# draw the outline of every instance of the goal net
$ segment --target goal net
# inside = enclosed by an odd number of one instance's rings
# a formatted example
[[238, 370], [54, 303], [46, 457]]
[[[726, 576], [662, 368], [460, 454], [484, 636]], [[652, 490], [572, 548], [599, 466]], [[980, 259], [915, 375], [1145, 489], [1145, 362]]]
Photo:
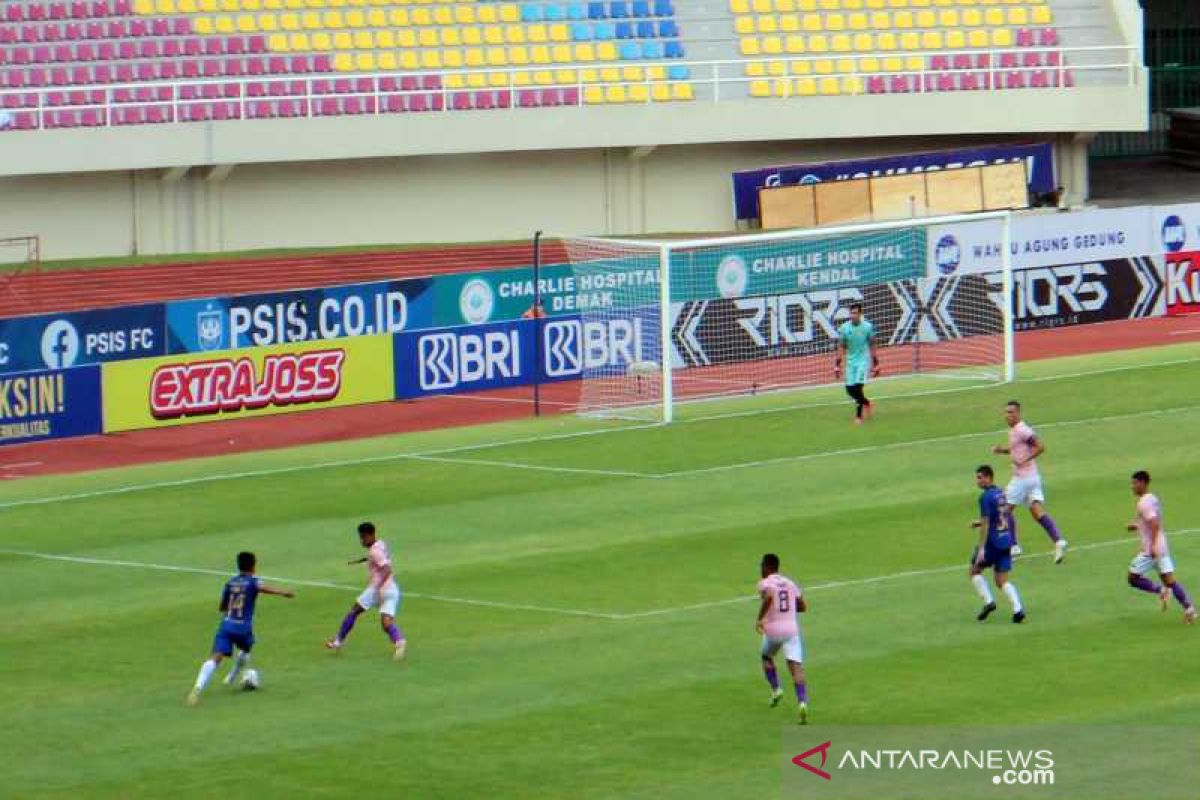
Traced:
[[[1003, 212], [696, 240], [665, 241], [563, 237], [578, 292], [603, 298], [579, 310], [584, 352], [579, 409], [584, 414], [670, 421], [677, 403], [834, 384], [838, 327], [848, 320], [850, 307], [858, 303], [874, 329], [873, 344], [885, 378], [918, 375], [976, 381], [1003, 381], [1012, 379], [1011, 288], [1010, 214]], [[1002, 255], [999, 273], [958, 275], [959, 245], [952, 235], [931, 242], [932, 227], [970, 221], [993, 227], [991, 239]]]

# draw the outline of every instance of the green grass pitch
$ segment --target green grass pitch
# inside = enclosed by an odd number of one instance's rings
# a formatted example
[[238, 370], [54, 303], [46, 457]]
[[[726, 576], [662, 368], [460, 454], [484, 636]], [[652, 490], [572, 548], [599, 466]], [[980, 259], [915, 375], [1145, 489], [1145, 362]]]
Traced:
[[[1200, 596], [1200, 498], [1197, 494], [1200, 348], [1192, 345], [1025, 364], [1015, 386], [966, 387], [952, 382], [897, 381], [881, 384], [877, 420], [856, 430], [837, 391], [824, 390], [684, 408], [681, 425], [487, 447], [480, 444], [573, 433], [595, 423], [561, 418], [8, 483], [0, 492], [0, 797], [252, 797], [523, 798], [748, 798], [777, 794], [781, 727], [793, 721], [790, 702], [771, 711], [757, 661], [753, 593], [760, 553], [777, 551], [812, 603], [804, 624], [814, 724], [896, 723], [1193, 722], [1200, 711], [1200, 632], [1124, 585], [1125, 568], [1134, 551], [1128, 476], [1137, 467], [1154, 473], [1182, 582]], [[1018, 627], [1002, 612], [982, 625], [964, 567], [973, 542], [974, 466], [991, 461], [1006, 481], [1009, 468], [988, 449], [1002, 440], [1002, 404], [1017, 395], [1049, 447], [1043, 461], [1049, 506], [1075, 550], [1055, 568], [1045, 535], [1021, 512], [1022, 541], [1030, 553], [1013, 571], [1031, 616]], [[217, 622], [219, 575], [39, 559], [13, 550], [225, 571], [240, 548], [256, 550], [264, 575], [337, 585], [296, 584], [297, 600], [260, 599], [255, 660], [265, 685], [258, 693], [233, 693], [215, 681], [196, 710], [183, 704]], [[353, 524], [373, 518], [394, 550], [406, 597], [398, 620], [411, 641], [408, 662], [393, 664], [376, 616], [365, 616], [339, 656], [322, 650], [364, 580]]]

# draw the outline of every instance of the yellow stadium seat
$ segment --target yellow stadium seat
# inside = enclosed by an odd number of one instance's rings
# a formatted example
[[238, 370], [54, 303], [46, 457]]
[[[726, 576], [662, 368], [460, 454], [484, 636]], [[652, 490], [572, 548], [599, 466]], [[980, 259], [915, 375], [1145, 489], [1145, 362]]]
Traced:
[[212, 13], [218, 11], [218, 5], [217, 0], [198, 0], [198, 11], [206, 13]]
[[463, 44], [459, 28], [455, 27], [446, 27], [441, 29], [440, 38], [442, 46], [456, 47]]
[[751, 97], [769, 97], [771, 94], [771, 89], [770, 82], [766, 80], [751, 80], [749, 88]]
[[228, 16], [221, 16], [216, 18], [215, 28], [217, 33], [224, 34], [232, 34], [235, 30], [235, 22], [233, 18]]
[[901, 58], [892, 56], [884, 59], [883, 62], [884, 71], [891, 72], [901, 72], [904, 68], [904, 60]]
[[512, 77], [512, 84], [515, 86], [527, 86], [531, 85], [531, 77], [529, 72], [521, 71], [511, 73]]
[[814, 78], [805, 77], [797, 79], [796, 84], [796, 93], [801, 96], [815, 96], [817, 93], [817, 84]]
[[985, 23], [989, 26], [1002, 26], [1005, 22], [1005, 15], [1003, 9], [995, 8], [990, 8], [985, 13]]
[[838, 14], [828, 14], [825, 18], [825, 30], [832, 31], [841, 31], [846, 28], [844, 15]]
[[910, 0], [910, 4], [914, 7], [928, 7], [932, 5], [932, 0]]
[[977, 9], [965, 9], [962, 14], [962, 25], [965, 27], [980, 27], [983, 23], [983, 14]]
[[788, 79], [777, 79], [772, 82], [772, 92], [775, 97], [784, 98], [791, 96], [792, 81]]
[[354, 67], [354, 62], [352, 56], [347, 53], [339, 53], [334, 58], [334, 68], [338, 71], [352, 71]]
[[888, 32], [877, 35], [876, 40], [876, 49], [885, 51], [897, 49], [898, 45], [897, 38], [895, 34]]
[[840, 8], [841, 4], [840, 0], [819, 0], [819, 4], [820, 8], [827, 11], [836, 10]]
[[812, 73], [812, 62], [800, 60], [791, 61], [791, 73], [795, 75], [807, 75]]
[[647, 79], [651, 81], [661, 81], [666, 79], [666, 69], [662, 66], [651, 66], [646, 69]]
[[926, 50], [942, 49], [945, 45], [941, 31], [927, 31], [922, 34], [921, 40], [922, 46]]
[[774, 15], [762, 15], [757, 18], [757, 28], [759, 33], [775, 33], [778, 29], [778, 21]]
[[867, 15], [862, 13], [856, 13], [850, 15], [848, 19], [848, 25], [851, 30], [862, 31], [869, 28], [869, 20]]
[[852, 50], [850, 36], [843, 34], [839, 34], [832, 37], [831, 42], [831, 50], [834, 52], [848, 52]]
[[637, 84], [632, 86], [628, 87], [628, 101], [634, 103], [645, 103], [649, 101], [650, 97], [649, 87], [644, 84]]
[[140, 14], [150, 14], [154, 13], [165, 14], [170, 14], [175, 13], [175, 5], [174, 0], [157, 0], [157, 3], [150, 0], [138, 0], [135, 4], [135, 11]]
[[530, 58], [533, 64], [543, 65], [552, 63], [552, 60], [549, 48], [544, 45], [535, 45], [530, 48]]
[[402, 51], [399, 56], [401, 69], [411, 70], [418, 69], [420, 65], [419, 57], [416, 51]]
[[[220, 0], [220, 9], [227, 12], [234, 12], [240, 10], [238, 0]], [[152, 11], [153, 6], [151, 3], [149, 6]]]
[[870, 17], [871, 27], [877, 30], [887, 30], [893, 27], [890, 13], [884, 12], [873, 12]]
[[[303, 9], [305, 6], [303, 0], [285, 0], [285, 5], [287, 9], [296, 10]], [[199, 0], [202, 10], [205, 3], [211, 0]]]
[[907, 8], [909, 4], [908, 0], [888, 0], [889, 7], [894, 9]]
[[344, 13], [345, 26], [351, 28], [362, 28], [367, 26], [367, 19], [366, 14], [359, 10], [352, 10]]
[[529, 52], [527, 48], [521, 45], [515, 45], [508, 48], [508, 55], [510, 63], [517, 66], [524, 66], [530, 64]]
[[237, 17], [237, 31], [243, 33], [252, 33], [258, 31], [257, 19], [254, 15], [244, 14]]
[[570, 45], [556, 45], [551, 48], [552, 60], [556, 63], [568, 63], [573, 61], [572, 53], [572, 49]]
[[787, 64], [783, 61], [770, 61], [767, 66], [767, 71], [769, 75], [779, 77], [787, 74]]
[[870, 73], [880, 72], [880, 62], [878, 58], [871, 57], [861, 59], [858, 66], [861, 72]]
[[932, 11], [926, 10], [917, 12], [915, 16], [915, 26], [919, 28], [931, 28], [937, 25], [936, 13]]
[[460, 74], [452, 74], [445, 75], [444, 82], [445, 87], [449, 89], [464, 89], [466, 82], [464, 76]]
[[475, 8], [471, 5], [467, 4], [459, 4], [454, 7], [453, 15], [455, 22], [459, 24], [474, 24], [476, 20]]
[[785, 51], [791, 54], [798, 54], [806, 52], [804, 36], [793, 35], [785, 37]]
[[1006, 28], [999, 28], [992, 31], [991, 42], [994, 47], [1013, 47], [1013, 35], [1011, 30]]
[[853, 49], [858, 52], [871, 52], [875, 50], [874, 37], [868, 33], [861, 33], [855, 35], [853, 39]]
[[296, 33], [291, 35], [290, 46], [291, 50], [298, 52], [309, 51], [311, 48], [309, 37], [306, 33]]
[[783, 14], [780, 19], [780, 28], [783, 32], [790, 33], [800, 31], [800, 18], [795, 14]]
[[569, 27], [564, 24], [553, 24], [549, 26], [549, 37], [552, 42], [567, 42], [571, 40], [570, 31]]
[[479, 27], [469, 26], [457, 29], [462, 43], [469, 46], [476, 46], [482, 44], [482, 36]]
[[327, 32], [322, 31], [311, 34], [311, 46], [313, 50], [320, 51], [328, 51], [333, 49], [333, 42], [331, 36]]
[[360, 71], [372, 71], [376, 70], [377, 66], [376, 58], [374, 52], [365, 52], [356, 54], [355, 62], [356, 68]]
[[499, 16], [501, 21], [507, 23], [516, 23], [520, 21], [520, 13], [518, 4], [504, 4], [499, 7]]
[[593, 68], [584, 68], [579, 71], [579, 80], [583, 83], [594, 83], [598, 82], [598, 71]]
[[750, 4], [749, 0], [729, 0], [729, 8], [731, 12], [736, 15], [749, 13], [750, 9]]
[[341, 8], [347, 6], [347, 0], [308, 0], [308, 5], [311, 7], [322, 7], [327, 6], [331, 8]]
[[910, 56], [905, 58], [905, 69], [908, 71], [921, 71], [925, 69], [924, 59], [919, 56]]
[[604, 67], [599, 70], [600, 76], [600, 80], [605, 83], [614, 83], [621, 80], [621, 70], [616, 67]]
[[616, 46], [613, 42], [609, 41], [597, 43], [596, 50], [597, 59], [605, 61], [612, 61], [617, 60], [618, 54]]
[[842, 79], [842, 92], [845, 94], [855, 95], [864, 93], [864, 83], [861, 77], [855, 76], [847, 76]]
[[968, 38], [969, 46], [973, 48], [983, 48], [988, 47], [990, 43], [987, 31], [982, 29], [977, 29], [969, 31]]
[[486, 26], [483, 30], [483, 41], [488, 44], [497, 45], [505, 43], [504, 30], [501, 26]]
[[772, 10], [772, 4], [771, 0], [751, 0], [751, 7], [755, 13], [761, 14], [768, 13]]
[[503, 47], [489, 47], [486, 52], [486, 63], [490, 66], [504, 66], [508, 64], [507, 50]]
[[836, 66], [836, 71], [840, 74], [852, 74], [857, 72], [857, 63], [856, 59], [850, 58], [837, 59]]
[[795, 0], [774, 0], [773, 6], [775, 11], [781, 13], [793, 13], [796, 9], [796, 5]]
[[442, 61], [440, 52], [436, 50], [425, 50], [421, 52], [420, 61], [422, 69], [438, 69], [442, 68]]
[[[177, 0], [175, 6], [178, 12], [188, 14], [196, 13], [198, 10], [198, 6], [196, 0]], [[279, 0], [275, 0], [276, 4], [275, 6], [266, 6], [269, 8], [277, 9], [281, 7], [279, 4]]]
[[623, 103], [628, 101], [627, 92], [625, 87], [620, 85], [606, 87], [606, 101], [609, 103]]
[[397, 27], [407, 27], [411, 23], [407, 9], [394, 9], [388, 11], [388, 19], [390, 24]]
[[894, 14], [892, 18], [894, 27], [898, 29], [910, 29], [914, 27], [914, 18], [911, 12], [900, 11]]
[[781, 38], [777, 36], [767, 36], [762, 39], [762, 49], [765, 54], [777, 55], [783, 53], [783, 43]]
[[802, 19], [802, 29], [811, 32], [820, 32], [823, 28], [821, 16], [817, 14], [805, 14]]
[[747, 16], [735, 17], [734, 24], [735, 32], [741, 35], [752, 34], [755, 30], [754, 18]]
[[818, 59], [813, 64], [813, 70], [820, 75], [826, 75], [834, 73], [835, 69], [834, 61], [830, 59]]
[[836, 77], [825, 77], [820, 79], [819, 88], [820, 94], [830, 96], [841, 94], [841, 83]]
[[370, 9], [365, 16], [367, 25], [374, 28], [381, 28], [387, 26], [387, 12], [381, 9]]
[[494, 88], [500, 88], [509, 86], [510, 80], [508, 73], [500, 72], [489, 72], [487, 75], [487, 81], [488, 85]]
[[549, 41], [549, 34], [546, 25], [529, 25], [527, 32], [528, 41], [532, 43], [544, 43]]
[[289, 13], [285, 13], [280, 16], [279, 20], [281, 29], [287, 31], [295, 31], [300, 30], [301, 26], [298, 15]]
[[582, 62], [590, 62], [596, 60], [596, 55], [594, 45], [583, 43], [575, 46], [575, 60]]
[[276, 34], [269, 37], [268, 43], [268, 47], [271, 52], [287, 52], [290, 50], [289, 43], [289, 37], [285, 34]]
[[430, 11], [424, 8], [415, 8], [410, 11], [411, 24], [421, 26], [427, 26], [432, 24], [432, 17]]
[[421, 47], [437, 47], [440, 43], [439, 34], [437, 28], [421, 28], [418, 32], [418, 42]]
[[654, 101], [659, 102], [669, 101], [671, 97], [671, 87], [664, 83], [658, 83], [651, 86], [651, 96]]
[[693, 86], [689, 83], [675, 83], [672, 87], [672, 99], [676, 101], [690, 101], [694, 99], [694, 93]]
[[938, 25], [944, 28], [955, 28], [959, 26], [960, 21], [958, 12], [951, 9], [943, 10], [938, 13]]
[[951, 30], [946, 32], [946, 47], [949, 49], [963, 49], [967, 48], [966, 35], [962, 30]]
[[454, 17], [453, 10], [448, 7], [442, 6], [434, 9], [432, 14], [434, 22], [439, 25], [450, 25], [454, 24]]
[[409, 48], [417, 46], [417, 39], [415, 30], [408, 28], [395, 31], [397, 45], [400, 47]]
[[1008, 25], [1023, 26], [1029, 24], [1029, 15], [1026, 9], [1022, 7], [1016, 7], [1008, 10]]
[[808, 38], [808, 51], [812, 53], [823, 53], [828, 52], [829, 48], [828, 39], [823, 35], [815, 35]]
[[796, 0], [797, 10], [803, 12], [811, 12], [817, 10], [817, 5], [816, 0]]
[[193, 27], [196, 33], [203, 35], [214, 33], [214, 27], [212, 19], [208, 17], [198, 17], [193, 20]]
[[323, 25], [319, 14], [315, 12], [307, 12], [303, 14], [301, 19], [303, 28], [310, 30], [322, 29]]
[[466, 48], [464, 55], [466, 66], [475, 67], [484, 66], [486, 63], [484, 52], [481, 48]]
[[500, 20], [496, 10], [496, 6], [490, 5], [479, 5], [477, 9], [477, 18], [480, 23], [487, 24], [495, 24]]
[[374, 35], [369, 31], [356, 31], [353, 35], [353, 40], [355, 48], [365, 50], [373, 49], [376, 47]]
[[621, 78], [627, 82], [640, 82], [645, 80], [645, 73], [642, 67], [638, 66], [627, 66], [621, 69]]
[[903, 50], [916, 50], [921, 48], [920, 36], [918, 33], [909, 31], [901, 35], [900, 40], [900, 45]]
[[880, 9], [885, 8], [887, 4], [885, 0], [866, 0], [866, 7], [870, 9]]
[[1034, 6], [1031, 11], [1031, 19], [1032, 23], [1040, 25], [1047, 25], [1052, 23], [1053, 17], [1051, 9], [1047, 6]]
[[589, 86], [584, 89], [583, 99], [586, 104], [604, 104], [605, 98], [603, 87], [597, 86]]
[[740, 51], [742, 55], [749, 56], [753, 56], [761, 54], [761, 50], [758, 39], [751, 37], [747, 37], [740, 40]]
[[274, 14], [264, 14], [259, 17], [258, 22], [259, 28], [261, 31], [270, 33], [278, 30], [278, 20]]
[[379, 53], [379, 69], [386, 71], [395, 71], [398, 67], [397, 59], [395, 53], [386, 51]]
[[455, 49], [447, 49], [442, 51], [442, 58], [444, 67], [448, 69], [458, 69], [464, 67], [464, 58], [461, 50]]

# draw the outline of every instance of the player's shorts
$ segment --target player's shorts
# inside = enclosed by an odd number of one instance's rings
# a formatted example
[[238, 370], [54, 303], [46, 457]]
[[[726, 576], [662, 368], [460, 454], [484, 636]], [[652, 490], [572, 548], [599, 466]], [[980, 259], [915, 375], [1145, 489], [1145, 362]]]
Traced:
[[247, 653], [251, 651], [255, 641], [252, 630], [248, 629], [243, 630], [237, 627], [221, 624], [215, 636], [211, 652], [220, 654], [224, 656], [231, 656], [235, 646], [239, 649]]
[[764, 634], [762, 640], [761, 653], [763, 657], [772, 658], [782, 649], [785, 657], [789, 662], [803, 663], [803, 646], [801, 637], [797, 635], [789, 637], [771, 637]]
[[867, 363], [858, 363], [848, 361], [846, 366], [845, 379], [845, 385], [850, 386], [868, 383], [870, 369]]
[[396, 616], [401, 597], [401, 593], [398, 586], [393, 583], [381, 590], [369, 587], [361, 593], [356, 602], [364, 609], [369, 610], [378, 605], [380, 613], [392, 617]]
[[1008, 504], [1015, 506], [1030, 506], [1035, 502], [1044, 503], [1045, 499], [1039, 474], [1025, 477], [1013, 476], [1005, 490], [1005, 497]]
[[1150, 555], [1139, 553], [1132, 559], [1129, 569], [1131, 573], [1144, 576], [1152, 571], [1156, 571], [1160, 575], [1173, 573], [1175, 569], [1171, 556], [1167, 554], [1157, 559]]
[[[996, 572], [1005, 573], [1012, 572], [1012, 560], [1011, 549], [1002, 549], [985, 546], [983, 563], [979, 565], [981, 569], [991, 568]], [[978, 547], [971, 554], [970, 565], [975, 567]]]

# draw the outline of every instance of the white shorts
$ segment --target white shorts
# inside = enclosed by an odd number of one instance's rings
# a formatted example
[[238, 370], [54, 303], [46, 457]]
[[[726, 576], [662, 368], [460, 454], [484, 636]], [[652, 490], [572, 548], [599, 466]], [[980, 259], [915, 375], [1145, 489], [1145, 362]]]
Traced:
[[397, 612], [401, 594], [398, 586], [393, 583], [389, 586], [385, 586], [382, 591], [369, 587], [359, 595], [357, 602], [362, 608], [369, 610], [378, 604], [380, 613], [384, 615], [395, 617]]
[[1155, 570], [1160, 576], [1173, 573], [1175, 568], [1171, 556], [1167, 554], [1157, 559], [1150, 555], [1139, 553], [1132, 560], [1129, 568], [1131, 573], [1143, 576]]
[[782, 649], [786, 660], [797, 663], [803, 663], [803, 646], [801, 637], [797, 635], [786, 638], [770, 637], [764, 634], [762, 640], [761, 653], [762, 657], [772, 658]]
[[1012, 477], [1005, 491], [1006, 502], [1013, 506], [1030, 506], [1035, 502], [1044, 503], [1045, 499], [1039, 475], [1024, 477]]

